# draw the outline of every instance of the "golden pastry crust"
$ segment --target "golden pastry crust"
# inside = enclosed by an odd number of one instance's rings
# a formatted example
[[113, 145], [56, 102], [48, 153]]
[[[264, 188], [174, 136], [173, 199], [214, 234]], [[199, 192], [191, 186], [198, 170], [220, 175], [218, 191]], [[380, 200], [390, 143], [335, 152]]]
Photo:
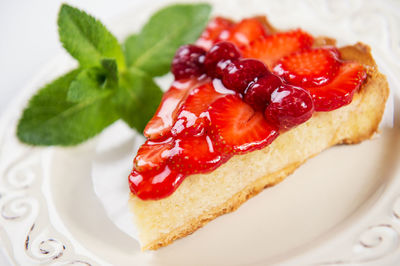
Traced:
[[275, 185], [282, 181], [286, 177], [292, 173], [302, 164], [300, 163], [295, 163], [267, 176], [254, 182], [241, 191], [237, 193], [229, 200], [221, 206], [215, 207], [207, 213], [205, 213], [187, 223], [184, 227], [178, 228], [158, 239], [142, 247], [142, 250], [155, 250], [161, 247], [168, 245], [177, 239], [187, 236], [219, 216], [234, 211], [242, 205], [246, 201], [260, 192], [264, 189]]
[[[338, 144], [349, 144], [358, 143], [371, 137], [377, 130], [385, 108], [385, 104], [389, 93], [388, 84], [384, 75], [379, 72], [368, 46], [361, 43], [340, 48], [340, 52], [343, 59], [358, 62], [364, 65], [367, 70], [367, 79], [360, 89], [355, 95], [351, 104], [333, 111], [315, 113], [309, 121], [281, 135], [270, 145], [262, 150], [243, 155], [237, 155], [218, 169], [206, 175], [194, 175], [187, 177], [178, 189], [168, 198], [156, 201], [143, 201], [132, 195], [130, 201], [135, 218], [135, 222], [139, 230], [142, 250], [153, 250], [169, 244], [175, 240], [192, 233], [220, 215], [234, 211], [243, 203], [267, 187], [277, 184], [289, 175], [303, 163], [323, 150]], [[208, 193], [215, 193], [215, 199], [216, 205], [211, 203], [206, 208], [203, 203], [196, 203], [209, 195], [202, 190], [215, 185], [218, 178], [221, 183], [216, 184], [222, 188], [214, 188]], [[334, 44], [335, 40], [324, 37], [316, 38], [315, 46]], [[254, 163], [262, 161], [271, 164], [263, 170], [250, 169], [260, 167]], [[249, 166], [250, 177], [244, 177], [244, 173], [237, 172], [244, 166]], [[274, 32], [277, 31], [264, 19], [267, 26]], [[227, 186], [236, 180], [240, 185], [235, 186]], [[313, 143], [316, 136], [320, 139], [318, 143]], [[281, 156], [282, 153], [292, 153], [286, 157]], [[253, 176], [258, 178], [250, 180]]]

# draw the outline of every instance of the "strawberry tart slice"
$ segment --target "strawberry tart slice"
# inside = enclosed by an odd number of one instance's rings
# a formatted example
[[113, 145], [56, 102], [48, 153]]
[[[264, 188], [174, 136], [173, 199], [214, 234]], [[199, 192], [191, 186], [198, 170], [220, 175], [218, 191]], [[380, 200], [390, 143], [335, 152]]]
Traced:
[[268, 23], [265, 17], [248, 18], [236, 23], [220, 16], [211, 21], [196, 43], [182, 46], [176, 53], [171, 69], [175, 79], [170, 88], [164, 95], [158, 109], [144, 130], [147, 140], [138, 150], [129, 179], [131, 194], [131, 205], [143, 250], [159, 248], [191, 233], [209, 221], [225, 213], [233, 211], [248, 199], [267, 187], [277, 184], [309, 158], [334, 145], [357, 143], [369, 138], [376, 132], [384, 110], [389, 89], [385, 77], [378, 71], [368, 46], [361, 44], [337, 48], [334, 39], [315, 37], [302, 30], [278, 31]]

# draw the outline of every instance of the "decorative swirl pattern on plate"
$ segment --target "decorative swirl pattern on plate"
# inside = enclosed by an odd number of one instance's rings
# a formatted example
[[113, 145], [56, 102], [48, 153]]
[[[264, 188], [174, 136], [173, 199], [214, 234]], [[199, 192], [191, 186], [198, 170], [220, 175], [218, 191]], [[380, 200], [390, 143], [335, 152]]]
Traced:
[[17, 158], [14, 163], [10, 163], [4, 172], [3, 176], [6, 186], [10, 186], [14, 190], [22, 190], [27, 189], [33, 184], [35, 180], [35, 176], [34, 167], [29, 167], [37, 165], [39, 154], [35, 159], [35, 153], [33, 148], [29, 148], [19, 156]]
[[[60, 234], [51, 225], [47, 212], [47, 210], [40, 214], [40, 209], [46, 207], [45, 203], [39, 206], [40, 201], [45, 202], [40, 192], [40, 186], [43, 180], [43, 169], [41, 169], [41, 164], [42, 152], [32, 148], [28, 148], [24, 147], [16, 158], [4, 168], [0, 181], [5, 189], [0, 198], [0, 209], [1, 219], [9, 223], [13, 223], [20, 226], [20, 230], [24, 230], [23, 226], [33, 216], [33, 221], [25, 238], [24, 248], [25, 252], [30, 259], [35, 261], [39, 264], [76, 265], [91, 265], [91, 263], [81, 259], [76, 255], [77, 259], [63, 260], [62, 259], [68, 246], [72, 253], [73, 248], [69, 241], [62, 241], [56, 236]], [[41, 226], [40, 233], [34, 235], [34, 231], [38, 224], [34, 221], [45, 219], [46, 226]]]
[[7, 220], [11, 220], [24, 218], [25, 217], [31, 212], [32, 208], [32, 203], [31, 199], [21, 196], [22, 197], [18, 197], [12, 198], [4, 202], [1, 206], [1, 217]]
[[35, 224], [33, 224], [29, 231], [25, 241], [25, 250], [29, 256], [38, 261], [45, 262], [58, 259], [62, 256], [66, 248], [64, 244], [62, 244], [59, 240], [52, 238], [46, 238], [42, 234], [37, 237], [33, 239], [31, 236], [32, 232], [35, 228]]
[[400, 196], [398, 196], [394, 202], [392, 211], [394, 216], [391, 223], [378, 224], [370, 226], [359, 235], [358, 241], [352, 248], [353, 252], [350, 259], [342, 259], [326, 262], [318, 263], [314, 265], [343, 265], [366, 264], [374, 262], [379, 263], [376, 265], [386, 265], [382, 261], [391, 255], [394, 254], [400, 250], [400, 231], [395, 227], [399, 226], [395, 223], [400, 223]]

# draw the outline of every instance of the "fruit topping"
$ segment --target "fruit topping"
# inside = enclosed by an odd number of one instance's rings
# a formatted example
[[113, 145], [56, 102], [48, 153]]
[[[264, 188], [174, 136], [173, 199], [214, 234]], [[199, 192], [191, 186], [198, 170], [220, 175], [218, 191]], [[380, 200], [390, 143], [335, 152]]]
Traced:
[[265, 110], [265, 116], [266, 120], [275, 125], [282, 130], [287, 130], [300, 124], [310, 119], [312, 115], [314, 110], [313, 101], [309, 92], [299, 87], [296, 87], [288, 84], [284, 84], [274, 91], [271, 95], [271, 102]]
[[263, 148], [271, 143], [279, 134], [303, 123], [310, 119], [315, 111], [328, 111], [336, 109], [351, 102], [354, 94], [366, 78], [366, 72], [361, 64], [341, 61], [339, 50], [334, 47], [325, 47], [313, 48], [313, 37], [300, 29], [271, 35], [260, 18], [245, 19], [236, 24], [220, 16], [211, 21], [195, 45], [184, 45], [178, 49], [171, 66], [175, 79], [171, 87], [164, 95], [157, 111], [144, 130], [144, 134], [148, 139], [140, 148], [134, 160], [134, 167], [129, 179], [131, 191], [140, 198], [154, 200], [164, 198], [173, 193], [187, 175], [211, 172], [236, 154], [242, 154]]
[[161, 100], [161, 102], [156, 112], [146, 126], [144, 130], [144, 136], [151, 140], [161, 139], [169, 137], [171, 134], [171, 129], [176, 119], [177, 112], [181, 104], [186, 98], [186, 96], [191, 88], [199, 84], [199, 82], [195, 79], [189, 79], [187, 80], [175, 81], [169, 90], [165, 92]]
[[166, 141], [156, 142], [148, 140], [140, 147], [134, 160], [134, 168], [139, 172], [144, 172], [153, 170], [158, 171], [164, 166], [169, 155], [168, 152], [172, 147], [172, 138], [168, 138]]
[[202, 47], [207, 50], [209, 50], [212, 46], [213, 45], [219, 41], [228, 39], [230, 33], [230, 29], [234, 24], [231, 20], [221, 17], [215, 17], [215, 18], [211, 20], [208, 24], [206, 28], [196, 43], [198, 46]]
[[282, 85], [282, 79], [277, 76], [273, 74], [269, 74], [260, 78], [256, 81], [251, 83], [248, 87], [244, 94], [244, 101], [251, 105], [254, 109], [259, 111], [263, 111], [269, 103], [272, 92], [276, 89]]
[[203, 48], [193, 45], [184, 45], [179, 48], [176, 53], [173, 59], [171, 68], [172, 72], [177, 80], [182, 79], [186, 79], [188, 78], [201, 76], [204, 72], [204, 61], [206, 52]]
[[336, 76], [332, 81], [327, 84], [320, 86], [306, 88], [310, 92], [313, 99], [316, 111], [329, 111], [334, 110], [340, 107], [351, 103], [354, 94], [359, 88], [363, 82], [366, 78], [366, 72], [362, 65], [356, 63], [352, 63], [348, 62], [341, 65]]
[[339, 51], [335, 48], [319, 48], [317, 49], [307, 50], [294, 53], [287, 56], [278, 61], [278, 62], [274, 68], [274, 72], [282, 77], [287, 81], [292, 84], [300, 86], [318, 86], [329, 82], [336, 74], [340, 66], [339, 55]]
[[262, 36], [243, 48], [242, 52], [244, 57], [249, 58], [256, 58], [262, 60], [271, 70], [276, 61], [289, 54], [298, 51], [305, 49], [310, 48], [313, 43], [313, 37], [307, 33], [302, 31], [303, 30], [297, 30], [277, 33], [266, 37]]
[[226, 88], [236, 91], [240, 93], [244, 93], [250, 82], [255, 82], [260, 78], [266, 75], [270, 74], [270, 73], [266, 66], [261, 61], [254, 59], [244, 59], [240, 60], [234, 61], [227, 65], [223, 72], [222, 81]]
[[211, 119], [210, 130], [210, 135], [215, 143], [215, 149], [225, 154], [239, 154], [263, 148], [272, 142], [278, 135], [277, 128], [266, 121], [262, 113], [254, 110], [251, 106], [246, 103], [237, 95], [228, 95], [217, 100], [209, 107], [210, 121]]
[[230, 31], [230, 35], [228, 39], [228, 41], [230, 41], [237, 45], [237, 46], [248, 45], [248, 44], [261, 36], [267, 36], [267, 31], [264, 25], [263, 24], [259, 19], [255, 18], [247, 18], [249, 19], [244, 19], [235, 25], [234, 25]]
[[208, 135], [204, 135], [202, 136], [193, 136], [187, 137], [180, 139], [176, 139], [174, 148], [172, 150], [173, 154], [168, 162], [169, 167], [173, 170], [186, 175], [197, 173], [201, 173], [206, 172], [213, 170], [226, 161], [228, 157], [222, 155], [219, 151], [215, 150], [213, 143]]
[[181, 135], [198, 135], [204, 133], [205, 126], [209, 124], [209, 122], [207, 110], [210, 104], [223, 95], [215, 90], [212, 83], [208, 83], [195, 88], [189, 93], [186, 99], [182, 104], [178, 112], [177, 118], [175, 123], [171, 130], [173, 136]]
[[240, 53], [236, 46], [230, 42], [219, 42], [212, 47], [207, 53], [205, 58], [204, 65], [206, 69], [207, 74], [211, 77], [221, 77], [224, 68], [228, 63], [237, 59], [241, 57]]
[[173, 193], [183, 180], [184, 176], [176, 171], [172, 171], [167, 165], [161, 171], [157, 172], [152, 172], [140, 173], [135, 170], [132, 171], [128, 178], [131, 192], [135, 194], [138, 197], [143, 200], [155, 200], [164, 198], [168, 196]]

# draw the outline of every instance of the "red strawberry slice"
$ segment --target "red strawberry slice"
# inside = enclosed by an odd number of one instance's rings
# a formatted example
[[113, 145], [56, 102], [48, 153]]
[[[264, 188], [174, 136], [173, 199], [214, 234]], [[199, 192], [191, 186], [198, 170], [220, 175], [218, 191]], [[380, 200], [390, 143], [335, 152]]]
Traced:
[[177, 112], [181, 104], [186, 98], [189, 90], [198, 84], [198, 79], [189, 79], [185, 80], [175, 81], [167, 92], [165, 92], [163, 96], [160, 104], [156, 112], [150, 121], [149, 121], [144, 130], [144, 136], [151, 140], [161, 139], [171, 136], [171, 129], [176, 119]]
[[274, 72], [282, 77], [291, 84], [308, 87], [313, 86], [319, 86], [329, 82], [336, 74], [340, 66], [340, 62], [338, 58], [340, 57], [338, 49], [331, 47], [333, 48], [320, 48], [293, 53], [279, 60], [274, 68]]
[[182, 182], [184, 180], [184, 176], [177, 172], [173, 171], [167, 166], [166, 166], [157, 172], [152, 171], [150, 172], [140, 173], [135, 170], [132, 171], [128, 178], [130, 190], [134, 194], [139, 198], [143, 200], [156, 200], [164, 198], [172, 194]]
[[168, 162], [168, 166], [173, 170], [186, 175], [192, 174], [199, 173], [209, 172], [215, 169], [223, 163], [227, 161], [231, 157], [228, 155], [223, 155], [219, 152], [215, 150], [214, 145], [208, 135], [201, 136], [191, 136], [180, 139], [175, 139], [175, 145], [171, 152], [173, 154]]
[[242, 47], [242, 52], [244, 57], [253, 58], [259, 59], [269, 66], [270, 70], [276, 61], [285, 56], [291, 53], [305, 49], [310, 48], [314, 40], [312, 36], [302, 30], [298, 29], [298, 30], [277, 33], [266, 37], [263, 36], [255, 40], [247, 46]]
[[184, 135], [198, 135], [204, 133], [205, 126], [209, 124], [208, 114], [206, 113], [209, 106], [211, 104], [218, 98], [223, 96], [223, 94], [217, 92], [213, 87], [212, 83], [207, 83], [191, 90], [191, 91], [184, 102], [179, 109], [177, 118], [175, 123], [171, 130], [173, 136]]
[[168, 138], [167, 140], [159, 142], [150, 141], [148, 140], [140, 147], [134, 160], [134, 169], [140, 172], [144, 172], [152, 170], [156, 170], [157, 171], [161, 169], [165, 164], [167, 158], [169, 154], [168, 152], [172, 147], [172, 138]]
[[196, 45], [197, 45], [205, 49], [205, 50], [209, 50], [213, 45], [219, 41], [224, 40], [229, 37], [229, 32], [230, 28], [235, 24], [230, 20], [222, 17], [216, 17], [210, 21], [198, 40], [197, 39]]
[[232, 27], [229, 38], [227, 40], [232, 42], [238, 46], [248, 45], [251, 42], [261, 37], [264, 37], [268, 35], [267, 30], [260, 20], [256, 18], [250, 18], [248, 19], [244, 19]]
[[235, 95], [229, 95], [215, 101], [209, 108], [210, 120], [211, 120], [210, 133], [215, 143], [217, 149], [226, 154], [230, 154], [234, 153], [239, 154], [263, 148], [269, 144], [278, 136], [278, 132], [277, 128], [266, 121], [262, 113], [254, 110], [250, 105], [246, 103], [239, 97]]
[[362, 65], [355, 63], [345, 63], [340, 66], [338, 71], [337, 76], [329, 83], [325, 85], [316, 87], [312, 87], [306, 88], [310, 93], [314, 101], [315, 111], [329, 111], [334, 110], [340, 107], [351, 103], [354, 94], [359, 88], [363, 82], [367, 78], [366, 72]]

